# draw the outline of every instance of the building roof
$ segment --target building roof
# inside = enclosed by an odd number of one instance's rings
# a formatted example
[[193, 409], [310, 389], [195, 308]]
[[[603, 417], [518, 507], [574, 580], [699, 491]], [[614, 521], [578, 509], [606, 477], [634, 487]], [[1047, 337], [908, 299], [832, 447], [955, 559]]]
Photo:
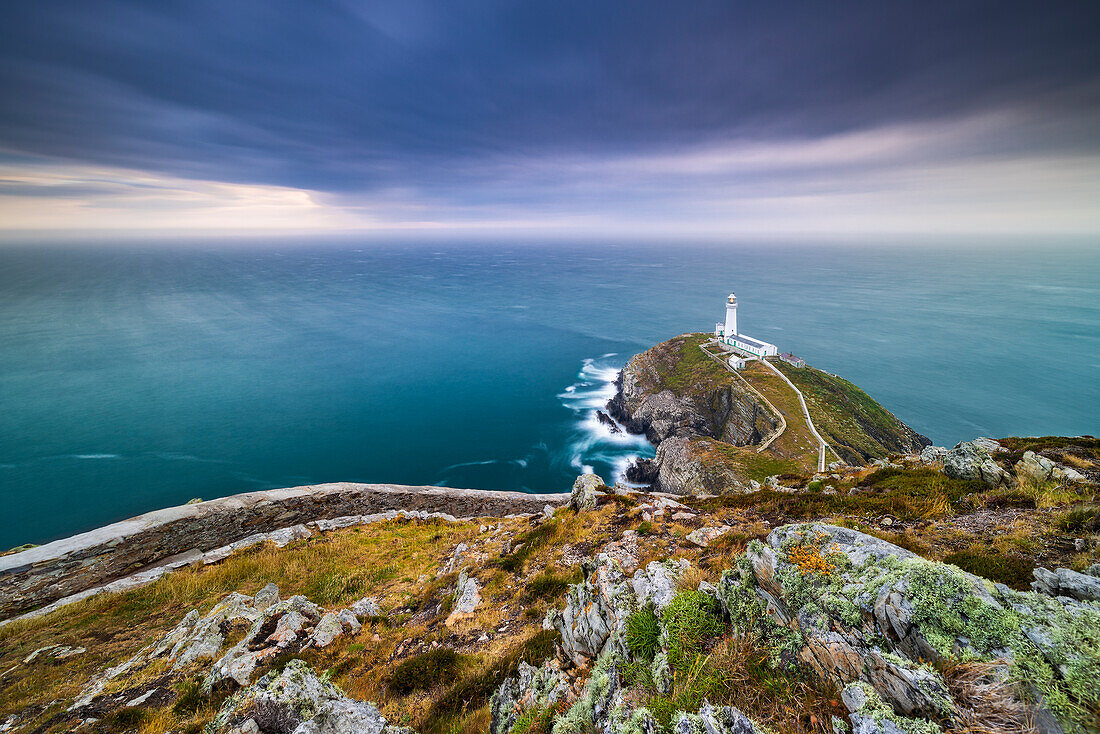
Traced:
[[741, 334], [738, 334], [731, 337], [748, 344], [757, 348], [765, 348], [773, 345], [759, 341]]

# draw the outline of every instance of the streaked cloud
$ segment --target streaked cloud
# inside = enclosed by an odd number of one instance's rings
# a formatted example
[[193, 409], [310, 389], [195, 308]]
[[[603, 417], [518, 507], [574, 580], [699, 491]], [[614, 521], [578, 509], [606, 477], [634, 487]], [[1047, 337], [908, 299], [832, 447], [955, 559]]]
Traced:
[[618, 3], [564, 1], [551, 6], [411, 0], [407, 3], [344, 0], [306, 5], [249, 0], [149, 4], [132, 0], [46, 0], [0, 10], [0, 228], [9, 240], [36, 231], [445, 233], [520, 233], [550, 236], [699, 236], [909, 233], [1096, 233], [1100, 185], [1100, 17], [1087, 2], [1024, 3], [978, 0], [885, 5], [877, 1], [754, 7], [720, 1], [677, 5], [641, 0], [627, 14]]

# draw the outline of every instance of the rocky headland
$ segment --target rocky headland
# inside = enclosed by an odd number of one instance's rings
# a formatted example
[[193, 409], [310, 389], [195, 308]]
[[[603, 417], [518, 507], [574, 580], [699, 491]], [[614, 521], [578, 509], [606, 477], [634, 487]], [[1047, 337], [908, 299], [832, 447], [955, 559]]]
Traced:
[[[749, 374], [743, 383], [700, 349], [704, 337], [684, 336], [631, 360], [608, 413], [629, 430], [644, 432], [659, 446], [654, 488], [609, 487], [596, 475], [579, 476], [570, 493], [539, 495], [365, 485], [330, 485], [247, 495], [161, 511], [65, 541], [0, 557], [5, 624], [0, 627], [0, 731], [279, 733], [710, 734], [793, 732], [900, 734], [1100, 731], [1100, 440], [1092, 437], [986, 438], [935, 448], [855, 388], [824, 372], [785, 373], [799, 387], [831, 459], [823, 472], [814, 460], [818, 439], [797, 425], [796, 407], [776, 373]], [[668, 458], [677, 441], [687, 442], [686, 459]]]
[[[739, 492], [757, 488], [767, 476], [813, 470], [817, 451], [793, 389], [757, 363], [735, 375], [720, 363], [730, 352], [705, 334], [686, 334], [662, 343], [632, 358], [620, 374], [617, 393], [608, 405], [608, 413], [631, 432], [643, 434], [657, 447], [656, 459], [639, 462], [628, 474], [630, 480], [649, 483], [664, 491], [682, 494]], [[855, 385], [809, 366], [796, 368], [776, 360], [770, 360], [804, 395], [814, 424], [828, 444], [828, 461], [858, 465], [899, 453], [918, 452], [931, 442], [896, 418]]]

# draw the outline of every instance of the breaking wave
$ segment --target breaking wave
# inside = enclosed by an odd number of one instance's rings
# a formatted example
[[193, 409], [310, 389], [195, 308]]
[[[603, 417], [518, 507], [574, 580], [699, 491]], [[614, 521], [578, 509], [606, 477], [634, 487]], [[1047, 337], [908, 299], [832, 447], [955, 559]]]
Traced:
[[[632, 434], [606, 414], [606, 405], [616, 392], [615, 382], [621, 367], [610, 360], [617, 354], [607, 353], [598, 358], [585, 359], [574, 383], [566, 387], [557, 396], [564, 407], [573, 412], [575, 419], [567, 444], [566, 458], [570, 466], [582, 473], [600, 473], [608, 482], [625, 481], [625, 473], [630, 464], [639, 457], [653, 457], [654, 449], [644, 436]], [[599, 412], [603, 412], [606, 420], [600, 420]]]

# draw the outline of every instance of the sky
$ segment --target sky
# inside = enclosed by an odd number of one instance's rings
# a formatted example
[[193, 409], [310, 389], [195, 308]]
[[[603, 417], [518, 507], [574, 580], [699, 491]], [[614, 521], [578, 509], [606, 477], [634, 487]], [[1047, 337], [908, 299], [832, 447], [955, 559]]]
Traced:
[[37, 0], [0, 6], [0, 239], [104, 234], [319, 233], [420, 237], [463, 236], [623, 237], [1093, 235], [1100, 233], [1100, 12], [1095, 1], [748, 2], [669, 2], [398, 0], [136, 0]]

